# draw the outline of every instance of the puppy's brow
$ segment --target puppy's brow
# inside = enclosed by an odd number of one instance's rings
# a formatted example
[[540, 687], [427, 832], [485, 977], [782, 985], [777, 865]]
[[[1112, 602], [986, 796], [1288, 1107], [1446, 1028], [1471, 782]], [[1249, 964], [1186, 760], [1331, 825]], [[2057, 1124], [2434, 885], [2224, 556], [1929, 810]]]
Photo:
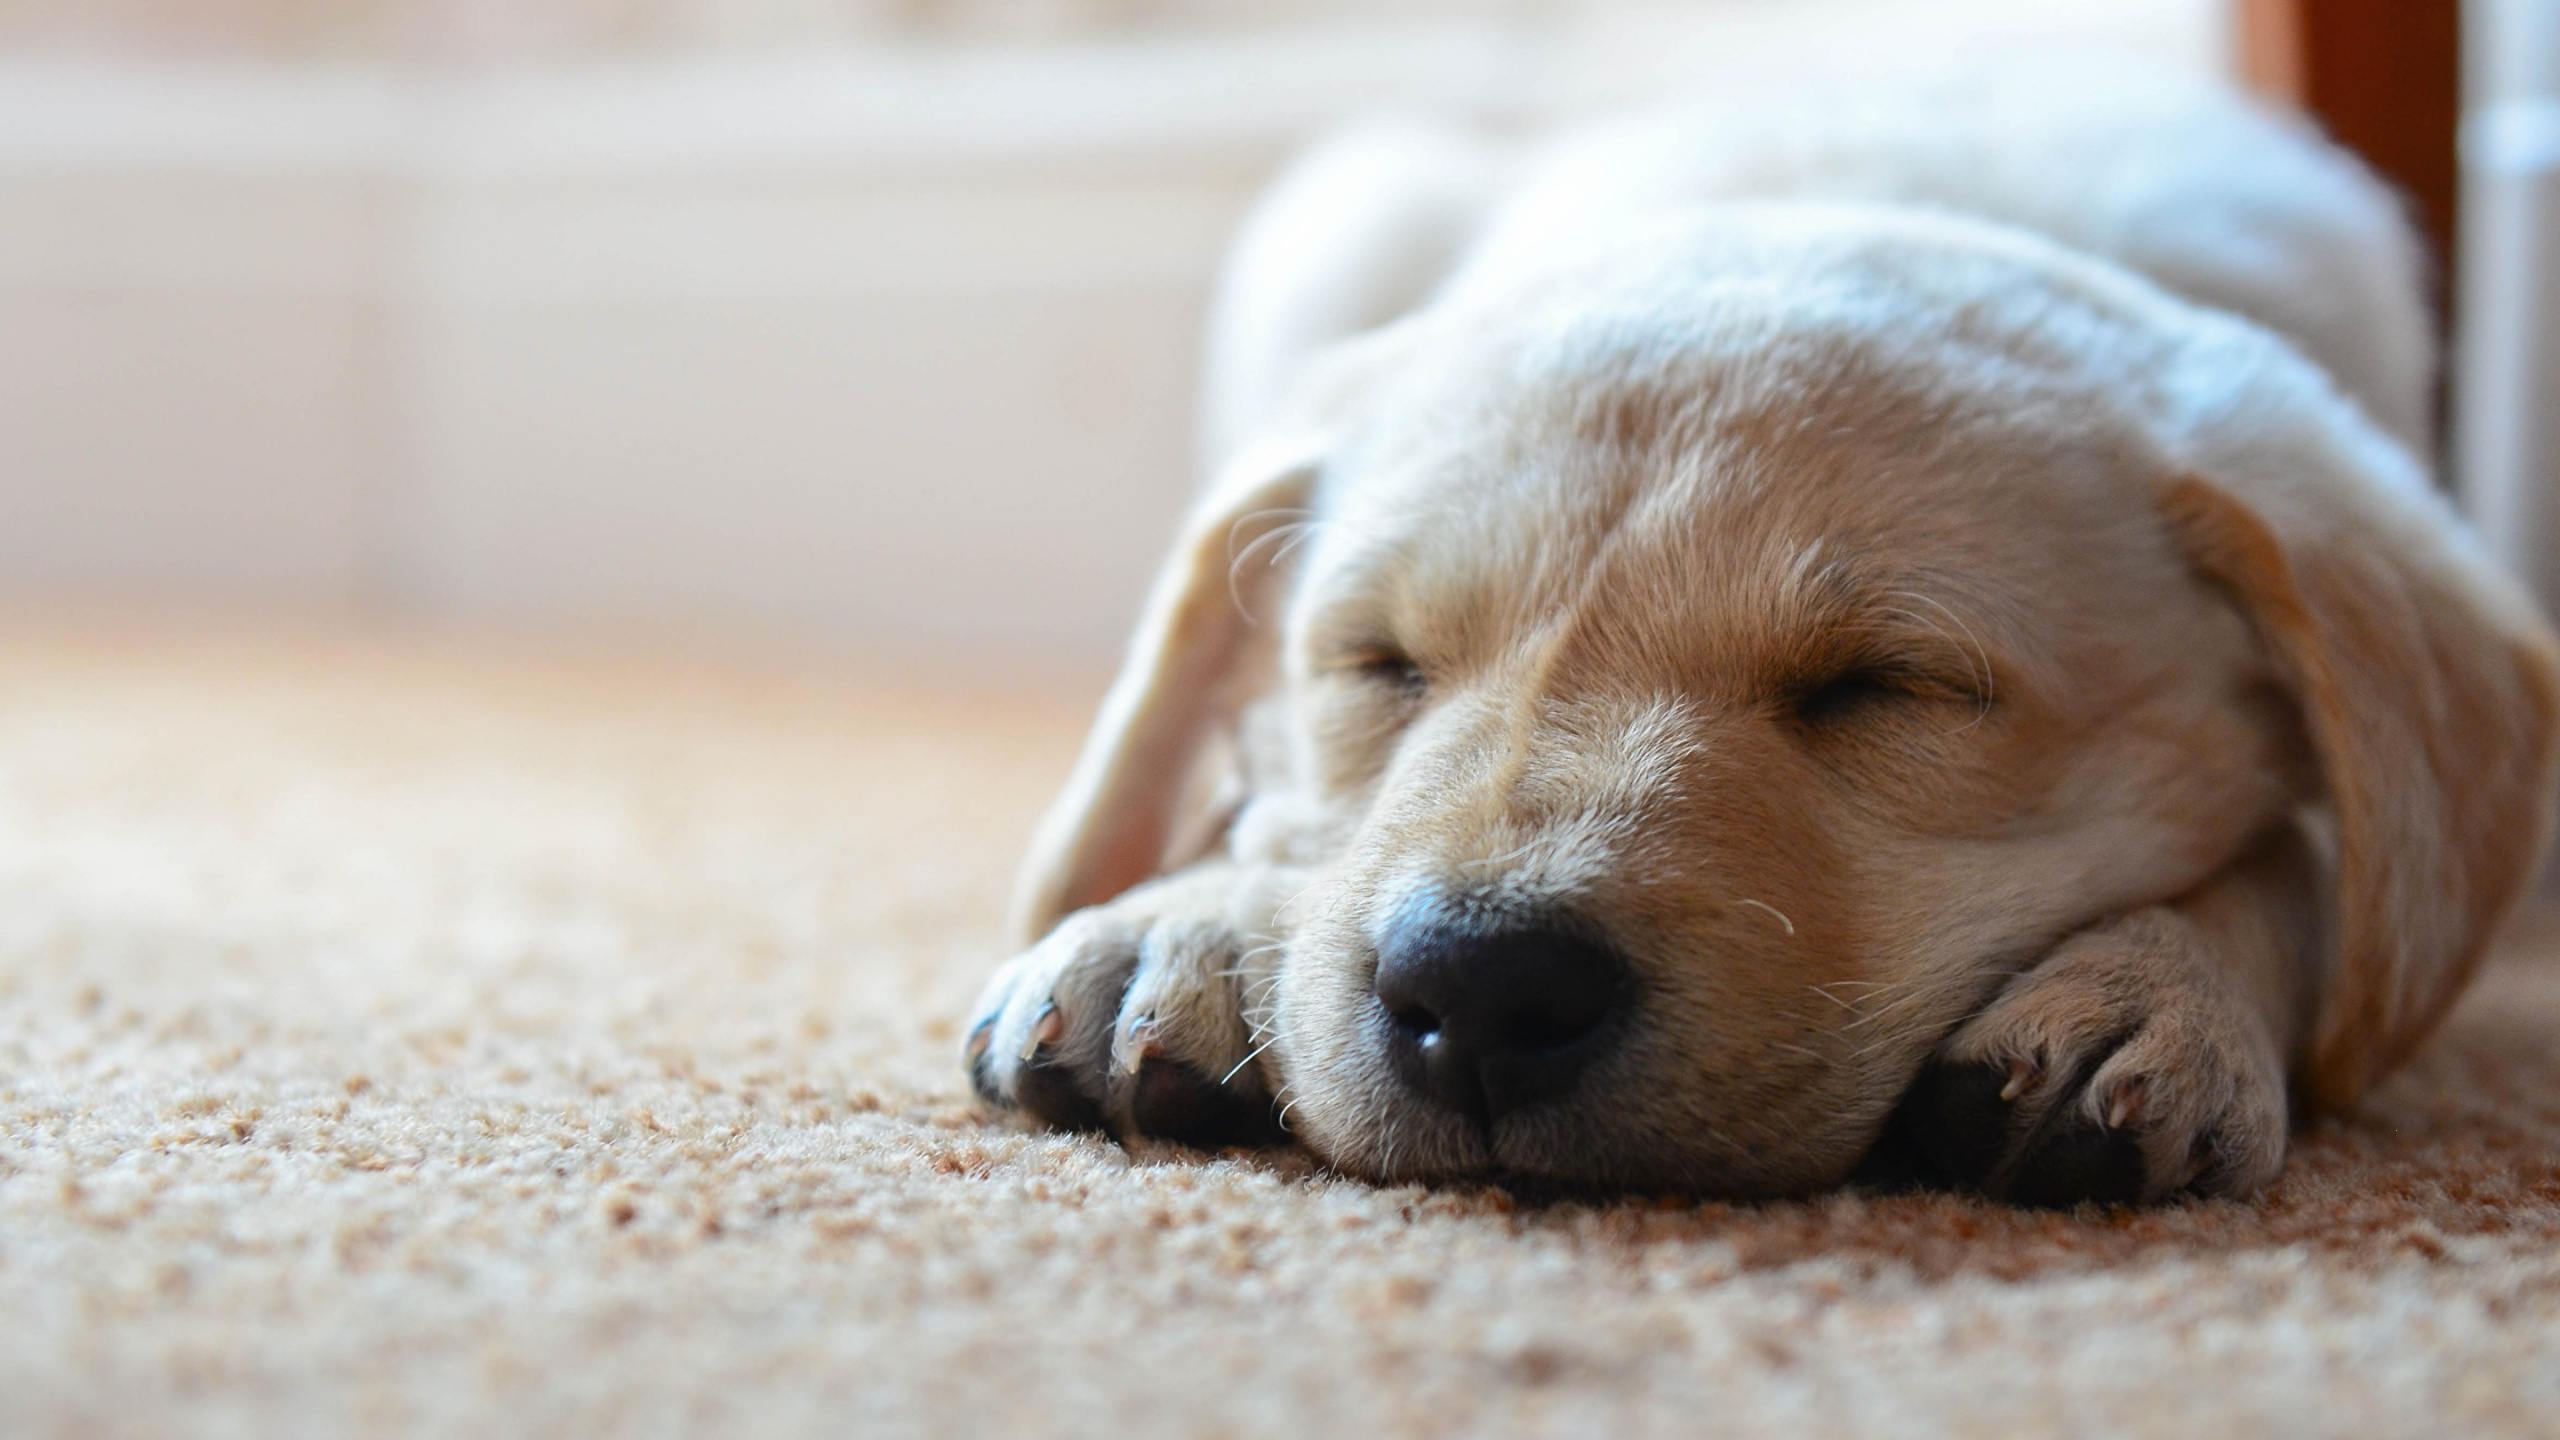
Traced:
[[[1974, 630], [1957, 612], [1935, 597], [1917, 591], [1896, 590], [1893, 597], [1928, 607], [1960, 631], [1969, 664], [1979, 663], [1978, 685], [1983, 702], [1987, 707], [1994, 697], [1995, 675], [1989, 654]], [[1950, 640], [1958, 638], [1940, 628], [1936, 621], [1898, 609], [1891, 612], [1920, 622], [1933, 633]]]
[[1820, 582], [1823, 577], [1820, 567], [1824, 566], [1825, 541], [1818, 538], [1800, 548], [1789, 569], [1787, 579], [1790, 589], [1800, 589], [1809, 584]]
[[1779, 624], [1769, 664], [1783, 684], [1862, 665], [1918, 670], [1926, 678], [1942, 678], [1989, 703], [1996, 685], [1997, 668], [1978, 628], [1953, 605], [1907, 583], [1862, 576], [1840, 561], [1821, 562], [1819, 541], [1799, 552], [1788, 576], [1794, 615]]
[[1400, 634], [1393, 607], [1382, 598], [1353, 597], [1333, 600], [1313, 617], [1307, 632], [1308, 653], [1321, 670], [1375, 662], [1383, 653], [1410, 653], [1410, 645]]

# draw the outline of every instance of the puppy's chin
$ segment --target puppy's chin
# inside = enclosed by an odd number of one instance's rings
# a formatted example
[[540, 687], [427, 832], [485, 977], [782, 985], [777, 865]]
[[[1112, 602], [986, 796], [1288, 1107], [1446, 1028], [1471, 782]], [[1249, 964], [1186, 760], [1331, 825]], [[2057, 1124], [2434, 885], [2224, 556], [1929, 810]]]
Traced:
[[1485, 1176], [1497, 1167], [1489, 1134], [1465, 1115], [1425, 1102], [1397, 1075], [1390, 1051], [1391, 1018], [1373, 991], [1374, 964], [1347, 937], [1301, 936], [1290, 948], [1279, 977], [1275, 1048], [1281, 1059], [1281, 1117], [1286, 1128], [1327, 1162], [1352, 1175], [1379, 1182], [1450, 1180]]
[[1355, 1177], [1379, 1183], [1485, 1181], [1547, 1195], [1654, 1193], [1742, 1199], [1794, 1196], [1831, 1188], [1849, 1180], [1874, 1143], [1873, 1125], [1812, 1136], [1782, 1148], [1721, 1144], [1710, 1126], [1680, 1138], [1660, 1136], [1612, 1117], [1607, 1096], [1524, 1109], [1484, 1125], [1399, 1093], [1356, 1058], [1327, 1072], [1291, 1071], [1287, 1128], [1328, 1164]]
[[1830, 1095], [1846, 1072], [1834, 1062], [1732, 1091], [1682, 1059], [1670, 1039], [1637, 1026], [1629, 1039], [1566, 1094], [1487, 1119], [1450, 1108], [1419, 1092], [1393, 1060], [1393, 1020], [1372, 989], [1374, 967], [1353, 950], [1311, 946], [1301, 937], [1284, 964], [1275, 1016], [1286, 1128], [1326, 1162], [1348, 1174], [1376, 1182], [1489, 1181], [1541, 1193], [1644, 1192], [1747, 1198], [1803, 1194], [1844, 1183], [1872, 1146], [1887, 1106]]

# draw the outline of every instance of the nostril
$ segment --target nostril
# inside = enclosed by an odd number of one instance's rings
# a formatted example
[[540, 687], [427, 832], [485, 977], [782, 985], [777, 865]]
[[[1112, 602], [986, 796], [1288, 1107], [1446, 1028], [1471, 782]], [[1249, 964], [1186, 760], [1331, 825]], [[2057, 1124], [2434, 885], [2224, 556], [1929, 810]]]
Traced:
[[1401, 1005], [1388, 1003], [1389, 1020], [1404, 1037], [1418, 1042], [1427, 1040], [1437, 1034], [1443, 1028], [1439, 1017], [1426, 1007], [1409, 1003]]
[[1374, 992], [1385, 1014], [1390, 1055], [1409, 1082], [1444, 1105], [1483, 1121], [1565, 1091], [1604, 1045], [1603, 1034], [1631, 997], [1626, 967], [1613, 950], [1576, 930], [1557, 927], [1464, 927], [1424, 923], [1391, 925], [1381, 939]]
[[1513, 1014], [1502, 1027], [1502, 1040], [1507, 1049], [1523, 1052], [1541, 1052], [1567, 1048], [1586, 1037], [1605, 1016], [1605, 1012], [1585, 1014], [1538, 1009]]

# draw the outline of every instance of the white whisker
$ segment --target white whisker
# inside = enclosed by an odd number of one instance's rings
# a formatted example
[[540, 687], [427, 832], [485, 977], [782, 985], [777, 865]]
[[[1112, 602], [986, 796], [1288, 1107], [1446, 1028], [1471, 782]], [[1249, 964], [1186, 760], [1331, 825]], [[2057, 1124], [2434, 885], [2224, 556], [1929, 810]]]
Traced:
[[1987, 718], [1996, 693], [1996, 676], [1986, 649], [1968, 623], [1955, 611], [1943, 602], [1923, 593], [1914, 591], [1894, 591], [1893, 595], [1932, 607], [1955, 625], [1970, 648], [1967, 656], [1969, 676], [1978, 663], [1981, 689], [1977, 713], [1973, 721], [1951, 733], [1960, 733]]
[[1827, 986], [1816, 985], [1807, 987], [1812, 992], [1833, 1003], [1854, 1016], [1860, 1014], [1856, 1006], [1848, 1000], [1833, 994]]
[[1787, 935], [1791, 937], [1796, 934], [1796, 928], [1791, 919], [1774, 907], [1755, 899], [1741, 899], [1733, 902], [1740, 906], [1754, 908], [1765, 912], [1776, 918], [1784, 928]]
[[[1275, 526], [1258, 534], [1240, 547], [1236, 543], [1236, 536], [1252, 523], [1280, 516], [1310, 516], [1311, 512], [1301, 509], [1274, 509], [1253, 512], [1237, 517], [1230, 525], [1228, 542], [1229, 558], [1227, 585], [1231, 602], [1249, 625], [1259, 626], [1260, 621], [1245, 604], [1239, 586], [1240, 573], [1257, 552], [1267, 545], [1276, 545], [1285, 550], [1290, 534], [1313, 521], [1303, 520]], [[1276, 554], [1269, 563], [1276, 564], [1279, 558]]]
[[1864, 1028], [1928, 997], [1926, 992], [1914, 988], [1910, 993], [1901, 996], [1852, 1023], [1849, 1028], [1854, 1029]]
[[1266, 1040], [1255, 1047], [1217, 1082], [1222, 1086], [1230, 1081], [1256, 1058], [1270, 1047], [1274, 1040]]

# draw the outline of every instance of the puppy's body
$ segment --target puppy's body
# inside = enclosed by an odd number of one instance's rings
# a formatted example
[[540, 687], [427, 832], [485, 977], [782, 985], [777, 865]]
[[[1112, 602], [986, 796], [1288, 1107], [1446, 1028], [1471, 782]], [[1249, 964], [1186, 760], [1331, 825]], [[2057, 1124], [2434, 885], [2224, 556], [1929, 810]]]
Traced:
[[[1213, 342], [1210, 432], [1223, 472], [1169, 566], [1097, 731], [1025, 874], [1025, 928], [1049, 936], [998, 975], [971, 1049], [982, 1089], [1056, 1120], [1203, 1139], [1249, 1138], [1278, 1098], [1289, 1128], [1343, 1168], [1380, 1177], [1527, 1176], [1570, 1182], [1776, 1194], [1839, 1182], [1884, 1137], [1922, 1172], [2031, 1200], [2249, 1191], [2281, 1163], [2289, 1078], [2309, 1101], [2343, 1104], [2440, 1014], [2545, 841], [2557, 683], [2542, 627], [2465, 545], [2417, 465], [2430, 367], [2413, 250], [2387, 199], [2347, 161], [2208, 92], [2084, 73], [1788, 111], [1688, 111], [1511, 154], [1408, 131], [1346, 143], [1283, 182], [1240, 244]], [[1204, 773], [1230, 797], [1184, 834]]]
[[2178, 296], [2252, 318], [2304, 350], [2392, 436], [2423, 453], [2434, 358], [2415, 241], [2393, 200], [2348, 159], [2271, 122], [2234, 98], [2186, 79], [2067, 59], [1916, 83], [1910, 80], [1690, 106], [1511, 149], [1451, 132], [1396, 125], [1351, 134], [1310, 155], [1274, 185], [1235, 248], [1211, 329], [1205, 429], [1212, 467], [1269, 420], [1316, 352], [1400, 316], [1433, 295], [1497, 290], [1522, 272], [1552, 268], [1586, 245], [1660, 220], [1734, 202], [1813, 202], [1965, 216], [2016, 227], [2145, 276]]

